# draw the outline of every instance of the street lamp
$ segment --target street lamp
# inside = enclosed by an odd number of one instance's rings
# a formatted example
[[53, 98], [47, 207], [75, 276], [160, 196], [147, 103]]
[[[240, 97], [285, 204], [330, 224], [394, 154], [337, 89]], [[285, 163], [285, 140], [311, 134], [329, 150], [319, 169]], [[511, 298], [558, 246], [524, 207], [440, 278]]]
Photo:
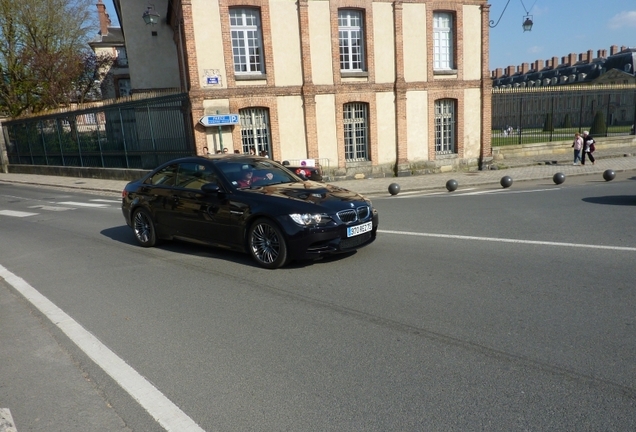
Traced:
[[159, 23], [160, 14], [156, 11], [153, 4], [149, 4], [147, 7], [146, 11], [144, 12], [142, 16], [146, 25], [154, 25]]
[[524, 16], [525, 19], [522, 25], [524, 32], [529, 31], [531, 31], [533, 24], [532, 17], [531, 15], [528, 15]]
[[[528, 15], [528, 11], [526, 9], [526, 14], [524, 17], [525, 19], [522, 25], [524, 32], [527, 31], [531, 31], [533, 25], [532, 16]], [[489, 21], [489, 27], [492, 28], [496, 27], [498, 25], [510, 2], [510, 0], [508, 0], [499, 18], [496, 23], [492, 20]], [[522, 5], [525, 11], [525, 5], [523, 4], [523, 0], [521, 0]]]

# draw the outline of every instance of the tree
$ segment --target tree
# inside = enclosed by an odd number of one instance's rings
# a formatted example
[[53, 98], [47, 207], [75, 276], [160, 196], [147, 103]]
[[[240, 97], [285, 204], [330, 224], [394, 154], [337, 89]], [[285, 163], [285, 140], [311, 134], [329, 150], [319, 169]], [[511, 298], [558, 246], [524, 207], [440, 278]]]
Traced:
[[94, 0], [0, 0], [0, 111], [12, 117], [58, 107], [77, 99], [77, 88], [78, 78], [86, 73], [87, 46], [88, 38], [96, 27], [96, 18]]
[[551, 113], [547, 113], [546, 116], [543, 129], [544, 132], [549, 132], [554, 131], [553, 120], [553, 114]]
[[590, 133], [592, 136], [599, 135], [606, 135], [607, 131], [607, 127], [606, 125], [604, 116], [602, 111], [597, 111], [594, 118], [593, 123], [590, 129]]
[[564, 128], [572, 128], [572, 125], [570, 115], [569, 113], [566, 113], [564, 118], [563, 125]]

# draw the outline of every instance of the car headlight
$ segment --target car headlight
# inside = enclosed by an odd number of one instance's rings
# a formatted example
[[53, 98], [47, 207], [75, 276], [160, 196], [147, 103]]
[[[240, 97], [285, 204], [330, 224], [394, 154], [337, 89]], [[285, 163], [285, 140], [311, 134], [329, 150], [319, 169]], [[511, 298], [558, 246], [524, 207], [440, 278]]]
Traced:
[[302, 226], [306, 226], [323, 224], [327, 223], [331, 218], [325, 214], [313, 214], [305, 213], [303, 214], [291, 214], [289, 215], [294, 222]]

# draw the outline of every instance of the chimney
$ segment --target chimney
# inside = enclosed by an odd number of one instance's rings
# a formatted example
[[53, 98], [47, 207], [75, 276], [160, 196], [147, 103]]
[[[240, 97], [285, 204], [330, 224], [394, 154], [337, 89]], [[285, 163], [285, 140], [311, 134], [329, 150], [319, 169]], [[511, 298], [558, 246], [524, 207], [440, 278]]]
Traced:
[[503, 75], [503, 70], [502, 68], [498, 68], [496, 69], [495, 70], [495, 78], [501, 78]]
[[588, 50], [587, 53], [587, 63], [592, 63], [594, 57], [593, 56], [593, 50]]
[[622, 52], [626, 50], [628, 48], [624, 46], [621, 46], [621, 48], [620, 52]]
[[515, 74], [516, 70], [515, 66], [508, 66], [506, 69], [506, 75], [509, 77], [513, 76]]
[[567, 56], [563, 56], [562, 58], [561, 56], [561, 63], [559, 64], [563, 65], [567, 65], [568, 61], [568, 57]]
[[576, 53], [570, 53], [568, 57], [568, 62], [569, 66], [573, 66], [575, 65], [577, 61], [577, 57]]
[[534, 66], [534, 70], [536, 71], [540, 71], [544, 68], [544, 64], [543, 60], [536, 60]]
[[102, 0], [98, 0], [97, 6], [100, 25], [100, 33], [102, 37], [108, 35], [108, 29], [111, 24], [111, 21], [108, 14], [106, 12], [106, 6], [102, 2]]
[[551, 63], [551, 67], [552, 69], [556, 69], [557, 68], [559, 64], [559, 60], [558, 57], [552, 57]]
[[529, 71], [529, 64], [527, 63], [523, 63], [521, 66], [521, 73], [523, 74], [527, 74]]
[[615, 55], [618, 51], [618, 46], [614, 45], [613, 44], [610, 48], [610, 55]]
[[599, 50], [598, 51], [598, 58], [606, 58], [607, 56], [607, 50], [603, 49]]

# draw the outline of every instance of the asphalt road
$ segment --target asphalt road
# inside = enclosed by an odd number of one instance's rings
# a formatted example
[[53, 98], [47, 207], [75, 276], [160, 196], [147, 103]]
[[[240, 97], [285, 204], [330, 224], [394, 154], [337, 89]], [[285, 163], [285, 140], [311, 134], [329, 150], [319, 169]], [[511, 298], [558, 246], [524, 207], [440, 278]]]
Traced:
[[[581, 177], [559, 186], [546, 182], [528, 182], [508, 188], [461, 189], [452, 193], [406, 194], [373, 200], [380, 213], [381, 232], [376, 243], [351, 255], [269, 271], [255, 267], [246, 255], [177, 242], [151, 249], [139, 248], [124, 223], [115, 198], [0, 184], [0, 265], [52, 302], [126, 365], [110, 360], [99, 366], [54, 324], [48, 324], [10, 285], [0, 286], [0, 304], [20, 303], [20, 315], [31, 311], [55, 341], [71, 369], [75, 367], [83, 401], [103, 401], [100, 421], [134, 430], [189, 430], [165, 425], [176, 418], [206, 430], [236, 431], [540, 430], [634, 430], [636, 426], [636, 298], [634, 290], [636, 180], [633, 173], [620, 173], [614, 182], [599, 181], [597, 177]], [[28, 389], [20, 388], [19, 380], [35, 372], [16, 357], [10, 371], [0, 368], [0, 408], [10, 408], [18, 430], [55, 430], [40, 427], [52, 410], [50, 389], [33, 379]], [[135, 389], [146, 385], [138, 380], [126, 391], [127, 380], [138, 379], [125, 365], [159, 392], [150, 398], [136, 396]], [[59, 404], [72, 420], [76, 431], [90, 418], [76, 413], [77, 403]], [[153, 418], [155, 410], [174, 413], [171, 419]], [[0, 347], [8, 345], [11, 335], [0, 330]]]

